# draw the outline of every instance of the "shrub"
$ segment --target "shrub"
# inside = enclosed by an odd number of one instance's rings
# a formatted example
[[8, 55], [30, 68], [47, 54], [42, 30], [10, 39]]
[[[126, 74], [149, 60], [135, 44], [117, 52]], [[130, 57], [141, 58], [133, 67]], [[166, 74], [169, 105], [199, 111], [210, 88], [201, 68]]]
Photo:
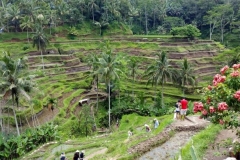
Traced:
[[190, 25], [185, 26], [181, 27], [176, 27], [172, 28], [172, 30], [170, 32], [173, 36], [178, 35], [182, 35], [187, 37], [191, 39], [195, 39], [194, 38], [199, 36], [201, 35], [200, 30], [196, 27], [190, 24]]
[[238, 125], [237, 116], [238, 116], [236, 112], [240, 110], [240, 64], [234, 64], [231, 69], [229, 66], [227, 66], [223, 67], [220, 71], [221, 74], [217, 74], [215, 75], [211, 85], [203, 89], [203, 98], [201, 102], [194, 102], [194, 112], [200, 112], [202, 113], [201, 117], [206, 118], [210, 118], [213, 123], [218, 123], [222, 124], [226, 127], [237, 127]]

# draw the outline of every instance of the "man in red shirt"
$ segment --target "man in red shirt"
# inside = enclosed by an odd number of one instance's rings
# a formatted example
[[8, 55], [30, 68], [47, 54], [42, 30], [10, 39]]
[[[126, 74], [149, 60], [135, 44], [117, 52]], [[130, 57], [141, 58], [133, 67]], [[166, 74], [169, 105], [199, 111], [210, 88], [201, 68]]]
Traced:
[[188, 106], [188, 102], [184, 97], [181, 101], [181, 111], [180, 109], [181, 119], [184, 120], [185, 120], [186, 116], [186, 114]]

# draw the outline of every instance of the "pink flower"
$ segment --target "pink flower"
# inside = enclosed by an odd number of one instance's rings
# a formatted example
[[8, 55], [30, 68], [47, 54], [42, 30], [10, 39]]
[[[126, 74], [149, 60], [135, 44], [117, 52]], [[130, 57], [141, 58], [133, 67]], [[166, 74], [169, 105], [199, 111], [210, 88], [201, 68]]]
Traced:
[[213, 86], [215, 86], [219, 83], [223, 83], [226, 79], [226, 76], [221, 76], [220, 74], [216, 74], [214, 77], [213, 82]]
[[202, 113], [204, 116], [208, 114], [207, 110], [205, 108], [204, 110], [203, 108]]
[[221, 118], [219, 121], [219, 124], [223, 125], [224, 123], [224, 122]]
[[228, 106], [226, 102], [222, 102], [218, 104], [218, 109], [219, 111], [223, 111], [228, 109]]
[[212, 86], [210, 85], [208, 85], [208, 89], [211, 90], [212, 90]]
[[240, 64], [234, 64], [232, 67], [235, 69], [233, 70], [238, 70], [236, 69], [240, 68]]
[[226, 72], [227, 69], [228, 71], [229, 67], [229, 65], [228, 67], [227, 65], [223, 67], [220, 71], [222, 75]]
[[209, 109], [210, 113], [214, 113], [215, 111], [215, 110], [214, 106], [210, 106]]
[[230, 74], [232, 78], [233, 77], [239, 77], [240, 75], [239, 71], [235, 71]]
[[238, 92], [237, 90], [235, 94], [233, 94], [234, 98], [238, 100], [239, 102], [240, 100], [240, 90], [238, 90]]
[[194, 109], [193, 110], [195, 113], [199, 111], [202, 111], [204, 107], [203, 106], [202, 102], [194, 102]]

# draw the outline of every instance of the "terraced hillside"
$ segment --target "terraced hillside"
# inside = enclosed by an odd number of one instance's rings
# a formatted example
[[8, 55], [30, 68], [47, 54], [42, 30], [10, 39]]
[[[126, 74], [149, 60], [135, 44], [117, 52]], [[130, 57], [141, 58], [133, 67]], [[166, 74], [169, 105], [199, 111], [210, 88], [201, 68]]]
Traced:
[[[95, 103], [97, 98], [98, 93], [100, 100], [105, 100], [107, 97], [104, 86], [100, 87], [99, 91], [97, 92], [92, 84], [92, 78], [88, 75], [91, 68], [87, 65], [86, 60], [87, 55], [94, 53], [98, 54], [101, 52], [102, 42], [106, 40], [109, 40], [115, 54], [122, 54], [125, 56], [131, 56], [137, 58], [140, 64], [138, 76], [135, 83], [128, 79], [121, 79], [121, 80], [125, 87], [120, 88], [121, 94], [129, 93], [133, 91], [137, 94], [140, 93], [144, 93], [144, 97], [150, 101], [151, 101], [155, 95], [155, 89], [150, 85], [146, 85], [146, 80], [141, 77], [147, 65], [153, 62], [155, 58], [155, 53], [163, 51], [166, 51], [170, 60], [172, 65], [177, 67], [177, 64], [185, 58], [187, 58], [194, 66], [196, 75], [198, 78], [199, 82], [204, 82], [210, 76], [215, 75], [218, 64], [213, 60], [220, 49], [219, 45], [213, 41], [208, 41], [198, 40], [189, 42], [187, 39], [179, 38], [155, 38], [133, 37], [116, 37], [112, 38], [102, 39], [87, 38], [76, 41], [51, 41], [51, 47], [43, 55], [44, 64], [42, 64], [42, 58], [40, 52], [32, 51], [28, 52], [28, 63], [31, 70], [35, 72], [41, 72], [40, 76], [36, 78], [40, 89], [45, 94], [42, 98], [43, 107], [35, 111], [38, 115], [38, 119], [43, 123], [55, 118], [56, 123], [65, 118], [70, 118], [74, 115], [77, 116], [81, 108], [79, 105], [79, 100], [84, 99], [89, 99], [90, 105]], [[165, 103], [173, 103], [182, 96], [182, 90], [169, 83], [164, 86]], [[52, 113], [47, 107], [47, 99], [51, 97], [56, 98], [58, 101], [57, 106]], [[191, 100], [199, 99], [199, 96], [192, 93], [185, 96]], [[58, 52], [60, 47], [63, 52]], [[24, 119], [22, 123], [27, 123]], [[29, 119], [30, 123], [32, 123], [30, 117]], [[161, 90], [159, 85], [158, 90]], [[44, 71], [42, 69], [44, 65]]]

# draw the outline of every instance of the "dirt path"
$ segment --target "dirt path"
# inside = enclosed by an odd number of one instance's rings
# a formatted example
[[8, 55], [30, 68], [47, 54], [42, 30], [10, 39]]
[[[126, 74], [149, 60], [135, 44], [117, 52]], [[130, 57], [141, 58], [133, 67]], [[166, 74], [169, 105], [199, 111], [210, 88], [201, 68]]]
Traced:
[[170, 139], [160, 146], [155, 148], [149, 152], [148, 152], [139, 158], [139, 160], [161, 160], [174, 159], [174, 156], [178, 153], [180, 148], [186, 144], [196, 132], [192, 131], [181, 131], [183, 132], [178, 132], [172, 137]]
[[179, 152], [180, 146], [181, 146], [185, 145], [192, 136], [198, 131], [205, 128], [209, 123], [210, 122], [203, 119], [199, 119], [199, 116], [190, 116], [189, 115], [188, 120], [181, 121], [179, 120], [175, 120], [170, 126], [165, 128], [164, 131], [163, 131], [154, 137], [151, 138], [134, 146], [128, 150], [130, 154], [131, 153], [137, 153], [141, 155], [143, 155], [138, 159], [141, 160], [150, 159], [154, 160], [163, 159], [172, 159], [177, 152]]
[[104, 148], [100, 150], [95, 152], [94, 153], [90, 155], [85, 157], [85, 160], [88, 160], [96, 156], [97, 155], [104, 154], [107, 150], [107, 148]]

